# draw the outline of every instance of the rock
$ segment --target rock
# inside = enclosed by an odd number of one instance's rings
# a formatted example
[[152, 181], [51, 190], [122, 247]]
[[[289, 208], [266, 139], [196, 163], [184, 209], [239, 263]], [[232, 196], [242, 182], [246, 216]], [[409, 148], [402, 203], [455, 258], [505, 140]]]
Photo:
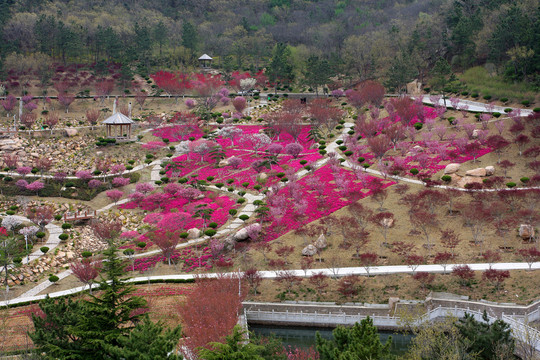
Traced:
[[528, 224], [521, 224], [519, 228], [519, 236], [523, 239], [530, 239], [534, 237], [535, 236], [535, 232], [534, 227]]
[[233, 239], [237, 241], [240, 241], [245, 240], [249, 237], [248, 235], [247, 228], [243, 228], [236, 232], [234, 236], [233, 234]]
[[223, 159], [218, 163], [218, 167], [224, 167], [229, 165], [228, 159]]
[[187, 239], [195, 239], [199, 237], [200, 237], [201, 233], [200, 229], [196, 228], [192, 228], [187, 231], [188, 235]]
[[407, 84], [406, 87], [407, 93], [413, 95], [418, 95], [422, 93], [422, 83], [419, 82], [418, 79], [415, 79], [415, 80]]
[[311, 244], [307, 246], [302, 250], [302, 255], [305, 256], [315, 256], [313, 255], [317, 254], [317, 248], [313, 245]]
[[487, 172], [485, 168], [477, 168], [475, 169], [474, 169], [466, 171], [466, 176], [481, 177], [487, 176], [486, 175]]
[[484, 169], [486, 170], [486, 175], [489, 176], [493, 175], [495, 171], [495, 170], [494, 166], [488, 166]]
[[74, 257], [74, 253], [72, 251], [68, 251], [67, 253], [66, 251], [66, 258], [69, 259], [73, 259]]
[[77, 129], [73, 129], [67, 128], [69, 129], [65, 129], [65, 132], [66, 136], [71, 137], [73, 137], [77, 135], [78, 133]]
[[258, 175], [258, 180], [263, 181], [267, 179], [268, 177], [269, 176], [265, 173], [263, 172]]
[[232, 236], [227, 238], [224, 241], [224, 250], [229, 251], [233, 250], [234, 249], [236, 244], [236, 240]]
[[478, 177], [466, 176], [457, 181], [456, 185], [459, 187], [466, 188], [464, 187], [468, 184], [476, 183], [483, 184], [482, 179]]
[[57, 253], [57, 257], [60, 258], [62, 258], [66, 256], [66, 253], [62, 251], [60, 251]]
[[389, 218], [385, 218], [381, 220], [381, 225], [387, 228], [391, 228], [393, 226], [394, 220], [395, 219]]
[[473, 130], [472, 137], [474, 139], [478, 138], [478, 129], [474, 129], [476, 130]]
[[314, 244], [316, 248], [321, 249], [323, 249], [327, 247], [327, 241], [323, 233], [321, 233], [321, 234], [317, 240], [316, 240]]
[[447, 165], [444, 170], [444, 174], [452, 174], [457, 172], [460, 168], [461, 164], [457, 163], [451, 163]]

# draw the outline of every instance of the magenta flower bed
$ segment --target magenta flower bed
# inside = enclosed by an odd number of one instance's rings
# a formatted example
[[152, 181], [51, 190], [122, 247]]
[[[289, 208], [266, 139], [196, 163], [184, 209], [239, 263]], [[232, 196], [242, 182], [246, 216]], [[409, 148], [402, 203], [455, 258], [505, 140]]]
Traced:
[[[299, 180], [298, 183], [301, 187], [300, 191], [307, 202], [307, 207], [304, 214], [298, 214], [295, 209], [295, 205], [292, 200], [289, 200], [288, 208], [283, 217], [278, 220], [274, 220], [272, 224], [268, 227], [269, 231], [265, 240], [270, 241], [279, 237], [288, 232], [320, 218], [330, 214], [355, 201], [370, 195], [374, 182], [381, 182], [383, 189], [396, 183], [395, 182], [370, 176], [366, 177], [365, 184], [355, 178], [355, 176], [352, 172], [342, 168], [339, 171], [339, 175], [350, 182], [349, 193], [344, 195], [337, 187], [335, 183], [335, 178], [329, 165], [327, 165], [315, 171], [313, 174]], [[315, 177], [320, 179], [325, 185], [323, 195], [319, 196], [315, 190], [312, 190], [306, 182], [309, 177]], [[288, 190], [286, 187], [279, 190], [278, 194], [287, 194]]]
[[[202, 226], [203, 220], [199, 218], [190, 218], [201, 205], [206, 205], [206, 208], [213, 210], [209, 222], [216, 222], [220, 227], [227, 222], [228, 211], [237, 206], [234, 200], [226, 196], [217, 197], [213, 199], [206, 197], [203, 199], [189, 202], [186, 198], [179, 198], [169, 194], [161, 194], [159, 207], [152, 201], [148, 200], [152, 195], [148, 196], [139, 203], [133, 201], [119, 206], [124, 209], [133, 209], [138, 208], [143, 210], [152, 211], [158, 209], [158, 212], [149, 213], [143, 221], [156, 225], [159, 229], [168, 229], [171, 231], [185, 231], [194, 227], [199, 228]], [[180, 222], [178, 220], [185, 220], [180, 216], [185, 213], [187, 220]], [[145, 241], [141, 237], [139, 241]], [[183, 228], [178, 228], [181, 224]]]
[[[202, 249], [202, 257], [200, 252], [196, 252], [191, 249], [185, 249], [179, 252], [175, 252], [171, 257], [171, 261], [178, 261], [178, 263], [183, 264], [183, 271], [190, 272], [200, 267], [208, 270], [212, 268], [209, 260], [211, 259], [210, 250], [209, 246]], [[131, 264], [125, 267], [125, 271], [131, 271], [134, 269], [142, 273], [154, 267], [159, 262], [166, 262], [167, 260], [164, 256], [160, 255], [140, 258], [134, 260], [134, 266]]]
[[[250, 167], [252, 163], [263, 158], [261, 155], [257, 156], [251, 152], [236, 150], [227, 150], [227, 157], [235, 156], [240, 158], [244, 161], [238, 169], [233, 169], [230, 165], [222, 168], [215, 168], [214, 164], [205, 165], [198, 162], [191, 161], [187, 161], [187, 155], [182, 155], [172, 160], [185, 167], [172, 170], [170, 167], [166, 168], [168, 177], [172, 175], [183, 177], [195, 171], [198, 179], [203, 180], [210, 176], [215, 178], [214, 183], [220, 182], [225, 183], [229, 179], [235, 179], [233, 184], [238, 185], [247, 182], [252, 186], [256, 184], [257, 172]], [[301, 160], [306, 160], [308, 164], [317, 161], [323, 157], [316, 152], [310, 152], [300, 156], [296, 159], [289, 155], [279, 155], [279, 165], [272, 165], [271, 170], [276, 172], [284, 172], [286, 168], [291, 168], [296, 171], [304, 167], [300, 163]], [[266, 185], [271, 185], [279, 181], [279, 178], [274, 177], [268, 179]], [[269, 170], [264, 168], [263, 172], [268, 172]]]
[[155, 130], [152, 135], [163, 139], [167, 139], [171, 142], [176, 142], [186, 140], [190, 137], [194, 137], [196, 140], [202, 137], [203, 132], [199, 129], [192, 131], [185, 135], [180, 135], [182, 134], [182, 130], [186, 125], [173, 125], [171, 126], [161, 127]]

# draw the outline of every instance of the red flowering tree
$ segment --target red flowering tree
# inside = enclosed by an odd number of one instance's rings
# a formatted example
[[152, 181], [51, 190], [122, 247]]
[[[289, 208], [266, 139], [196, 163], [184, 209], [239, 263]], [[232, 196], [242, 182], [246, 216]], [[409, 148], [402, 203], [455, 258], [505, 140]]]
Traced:
[[171, 258], [175, 251], [176, 247], [180, 241], [180, 237], [177, 233], [168, 231], [160, 230], [155, 230], [147, 234], [147, 237], [159, 247], [163, 255], [167, 260], [169, 267], [171, 264]]
[[103, 105], [105, 99], [110, 96], [114, 88], [114, 79], [104, 78], [103, 78], [96, 81], [95, 86], [96, 93], [97, 95], [100, 99], [101, 100], [100, 105]]
[[486, 280], [489, 282], [494, 286], [495, 290], [499, 290], [500, 286], [503, 284], [506, 279], [510, 277], [510, 273], [507, 269], [506, 271], [493, 269], [489, 269], [484, 271], [484, 272], [481, 279]]
[[92, 282], [98, 277], [99, 273], [102, 268], [102, 264], [101, 260], [93, 260], [89, 258], [84, 258], [86, 259], [79, 260], [72, 263], [70, 267], [75, 277], [84, 284], [89, 286], [90, 292], [92, 295]]
[[540, 250], [537, 249], [533, 247], [520, 249], [517, 252], [517, 253], [521, 259], [527, 263], [529, 267], [529, 270], [531, 270], [532, 265], [535, 261], [536, 262], [540, 261]]
[[171, 96], [175, 97], [176, 105], [178, 102], [178, 97], [184, 95], [187, 90], [191, 88], [193, 84], [191, 82], [188, 74], [180, 73], [173, 73], [165, 71], [159, 71], [154, 74], [150, 75], [158, 87], [163, 90]]
[[203, 278], [197, 279], [195, 285], [192, 290], [187, 296], [183, 304], [178, 307], [182, 320], [185, 345], [194, 353], [197, 353], [197, 347], [205, 347], [211, 342], [220, 342], [230, 333], [237, 322], [245, 289], [239, 288], [240, 285], [237, 277], [233, 277], [222, 275], [218, 275], [217, 279]]
[[474, 279], [474, 271], [467, 265], [457, 265], [459, 266], [454, 266], [452, 270], [452, 275], [456, 276], [461, 286], [470, 286], [472, 279]]
[[419, 282], [421, 286], [422, 290], [425, 290], [427, 286], [433, 282], [435, 278], [435, 274], [427, 273], [429, 272], [417, 272], [417, 273], [413, 275], [413, 278]]

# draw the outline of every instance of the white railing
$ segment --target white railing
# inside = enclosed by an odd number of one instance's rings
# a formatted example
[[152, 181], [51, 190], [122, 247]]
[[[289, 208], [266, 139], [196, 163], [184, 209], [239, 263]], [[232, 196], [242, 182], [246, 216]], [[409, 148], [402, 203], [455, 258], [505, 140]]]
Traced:
[[[319, 325], [353, 325], [369, 316], [373, 320], [373, 324], [378, 327], [399, 327], [401, 318], [399, 317], [387, 315], [386, 316], [361, 314], [329, 313], [308, 312], [270, 311], [245, 309], [244, 313], [248, 322], [253, 321], [264, 321], [293, 324], [297, 323]], [[529, 326], [525, 323], [513, 317], [502, 314], [501, 318], [504, 322], [508, 323], [512, 332], [512, 336], [516, 339], [530, 345], [540, 352], [540, 331]], [[425, 322], [431, 322], [438, 318], [452, 316], [459, 318], [463, 318], [466, 313], [471, 315], [478, 321], [483, 321], [483, 312], [475, 310], [453, 307], [445, 307], [439, 306], [422, 315], [414, 324], [419, 325]], [[487, 318], [490, 323], [499, 318], [487, 314]], [[536, 318], [540, 313], [538, 309], [531, 313]], [[525, 321], [530, 321], [531, 317], [527, 316]]]

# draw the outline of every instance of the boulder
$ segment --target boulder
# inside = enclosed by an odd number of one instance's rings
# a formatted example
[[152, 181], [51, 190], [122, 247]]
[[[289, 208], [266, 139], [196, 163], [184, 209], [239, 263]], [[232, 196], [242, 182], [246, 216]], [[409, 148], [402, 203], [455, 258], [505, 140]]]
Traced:
[[233, 236], [236, 241], [240, 241], [245, 240], [249, 238], [249, 232], [250, 230], [258, 228], [260, 232], [261, 226], [259, 223], [253, 223], [240, 230]]
[[200, 229], [196, 228], [192, 228], [188, 230], [187, 231], [188, 234], [187, 239], [195, 239], [200, 237], [201, 233]]
[[318, 250], [317, 249], [314, 245], [310, 244], [311, 245], [307, 245], [302, 251], [302, 255], [305, 256], [312, 256], [316, 255]]
[[447, 165], [444, 170], [444, 174], [452, 174], [457, 172], [460, 168], [461, 164], [457, 163], [451, 163]]
[[494, 166], [488, 166], [484, 169], [486, 170], [486, 175], [489, 176], [493, 175], [495, 171], [495, 170]]
[[314, 244], [316, 248], [321, 249], [323, 249], [327, 247], [327, 241], [323, 233], [321, 233], [321, 234], [317, 240], [316, 240]]
[[73, 137], [77, 135], [78, 133], [77, 129], [74, 129], [69, 128], [65, 129], [65, 132], [66, 136], [71, 137]]
[[414, 95], [418, 95], [422, 93], [422, 83], [417, 80], [419, 79], [416, 79], [406, 85], [406, 89], [408, 94]]
[[466, 188], [464, 187], [468, 184], [476, 183], [483, 184], [482, 179], [479, 177], [466, 176], [458, 180], [456, 185], [459, 187]]
[[532, 226], [528, 224], [521, 224], [519, 228], [519, 236], [523, 239], [530, 239], [534, 238], [535, 234], [535, 230], [534, 230], [533, 226]]
[[386, 218], [381, 220], [381, 224], [383, 227], [390, 228], [393, 226], [394, 220], [393, 218]]
[[236, 239], [235, 241], [234, 237], [230, 236], [231, 237], [227, 237], [224, 241], [224, 250], [229, 251], [233, 250], [234, 249], [236, 244]]
[[466, 176], [479, 177], [485, 177], [487, 173], [487, 172], [485, 168], [477, 168], [475, 169], [474, 169], [466, 171]]
[[476, 130], [473, 130], [472, 137], [474, 139], [478, 138], [478, 129], [474, 129]]
[[242, 228], [234, 234], [233, 239], [237, 241], [240, 241], [248, 239], [249, 236], [248, 235], [247, 228]]
[[263, 172], [258, 175], [258, 180], [263, 181], [267, 179], [268, 177], [269, 176], [265, 173]]

